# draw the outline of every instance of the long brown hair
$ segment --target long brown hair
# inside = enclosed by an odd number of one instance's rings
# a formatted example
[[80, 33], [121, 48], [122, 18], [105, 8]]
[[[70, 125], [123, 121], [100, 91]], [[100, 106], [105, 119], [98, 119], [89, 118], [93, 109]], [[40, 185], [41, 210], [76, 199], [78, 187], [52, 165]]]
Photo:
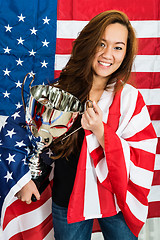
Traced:
[[[105, 30], [108, 25], [116, 23], [119, 23], [125, 26], [128, 30], [128, 36], [126, 54], [124, 59], [120, 67], [113, 73], [109, 76], [109, 80], [107, 82], [106, 89], [110, 87], [111, 84], [115, 83], [115, 92], [119, 89], [128, 81], [131, 71], [134, 59], [137, 52], [137, 42], [134, 30], [126, 14], [120, 11], [114, 10], [103, 12], [94, 17], [84, 28], [74, 42], [72, 52], [69, 60], [65, 67], [63, 68], [59, 78], [58, 84], [55, 86], [69, 92], [77, 97], [81, 101], [83, 105], [88, 98], [89, 93], [92, 87], [93, 79], [93, 74], [92, 65], [93, 59], [100, 41]], [[57, 152], [61, 155], [68, 156], [72, 151], [78, 147], [78, 138], [81, 133], [80, 131], [67, 138], [67, 140], [63, 143], [63, 147], [61, 144], [57, 144], [54, 148], [58, 149]], [[80, 116], [73, 125], [73, 129], [80, 125]]]

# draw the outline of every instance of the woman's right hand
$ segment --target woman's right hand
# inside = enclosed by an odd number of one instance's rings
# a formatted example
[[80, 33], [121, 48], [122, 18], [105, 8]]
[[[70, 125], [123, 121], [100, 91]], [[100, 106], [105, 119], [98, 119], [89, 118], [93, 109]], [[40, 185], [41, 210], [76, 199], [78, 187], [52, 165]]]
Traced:
[[31, 198], [33, 193], [38, 201], [40, 199], [40, 195], [38, 190], [35, 184], [31, 179], [20, 191], [15, 194], [16, 197], [22, 201], [28, 203], [26, 204], [30, 204], [32, 202]]

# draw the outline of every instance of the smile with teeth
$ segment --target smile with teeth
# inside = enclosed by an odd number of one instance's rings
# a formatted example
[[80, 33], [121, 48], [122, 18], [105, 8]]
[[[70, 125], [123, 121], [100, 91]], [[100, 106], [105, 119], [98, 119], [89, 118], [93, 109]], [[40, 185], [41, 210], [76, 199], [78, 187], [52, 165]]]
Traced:
[[112, 65], [112, 63], [107, 63], [99, 61], [98, 61], [100, 64], [106, 67], [108, 67]]

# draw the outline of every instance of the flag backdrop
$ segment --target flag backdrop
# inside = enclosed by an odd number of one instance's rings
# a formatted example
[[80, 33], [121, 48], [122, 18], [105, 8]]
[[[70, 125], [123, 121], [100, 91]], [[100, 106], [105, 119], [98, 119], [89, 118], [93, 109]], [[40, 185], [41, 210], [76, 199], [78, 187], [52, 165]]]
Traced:
[[[139, 42], [139, 51], [133, 67], [131, 80], [135, 86], [139, 89], [143, 96], [148, 108], [152, 122], [159, 140], [160, 138], [160, 33], [160, 0], [134, 0], [130, 1], [126, 0], [61, 0], [58, 1], [54, 0], [8, 0], [6, 1], [0, 0], [0, 31], [1, 35], [0, 42], [0, 194], [1, 222], [3, 230], [2, 240], [20, 240], [24, 239], [31, 240], [38, 239], [53, 240], [53, 233], [51, 211], [51, 191], [49, 186], [42, 195], [40, 201], [28, 205], [14, 198], [14, 194], [30, 179], [30, 175], [26, 161], [26, 155], [31, 144], [25, 129], [22, 127], [25, 121], [21, 98], [21, 89], [23, 80], [26, 74], [30, 71], [35, 76], [35, 80], [34, 84], [48, 83], [57, 77], [69, 58], [73, 41], [81, 30], [92, 17], [101, 12], [106, 10], [115, 9], [123, 11], [127, 14], [132, 24], [136, 31]], [[153, 183], [149, 197], [149, 212], [148, 217], [160, 217], [160, 139], [158, 143]], [[28, 86], [32, 78], [30, 73], [27, 79], [24, 94], [26, 99], [28, 93]]]

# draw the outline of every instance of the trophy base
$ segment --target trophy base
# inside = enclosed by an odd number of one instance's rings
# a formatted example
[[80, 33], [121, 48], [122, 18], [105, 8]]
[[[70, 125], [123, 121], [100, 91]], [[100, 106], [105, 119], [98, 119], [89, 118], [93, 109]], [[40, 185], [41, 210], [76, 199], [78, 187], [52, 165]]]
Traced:
[[[45, 167], [48, 168], [44, 170], [46, 170], [44, 174], [43, 175], [38, 177], [39, 178], [33, 179], [31, 180], [35, 182], [33, 183], [35, 183], [40, 194], [41, 195], [42, 193], [47, 187], [50, 183], [49, 179], [49, 175], [51, 171], [52, 167], [48, 165], [48, 166]], [[38, 201], [37, 200], [34, 194], [33, 194], [31, 198], [32, 201], [34, 202]]]

